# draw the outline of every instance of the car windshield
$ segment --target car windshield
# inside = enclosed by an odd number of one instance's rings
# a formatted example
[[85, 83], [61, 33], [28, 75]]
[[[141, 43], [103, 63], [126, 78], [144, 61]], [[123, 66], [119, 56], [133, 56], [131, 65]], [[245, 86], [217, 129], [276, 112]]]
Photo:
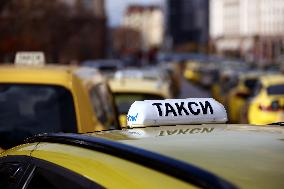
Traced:
[[133, 93], [115, 93], [115, 99], [118, 109], [118, 110], [120, 114], [127, 114], [129, 109], [133, 102], [138, 101], [142, 101], [147, 99], [148, 100], [160, 100], [164, 99], [162, 96], [153, 94], [149, 94]]
[[273, 85], [268, 87], [267, 89], [267, 93], [270, 95], [284, 95], [284, 84], [280, 84], [276, 85]]
[[14, 145], [20, 142], [27, 137], [40, 133], [47, 132], [72, 132], [76, 131], [76, 120], [73, 99], [71, 93], [63, 87], [56, 86], [42, 85], [11, 84], [0, 84], [0, 142], [1, 147], [4, 145]]

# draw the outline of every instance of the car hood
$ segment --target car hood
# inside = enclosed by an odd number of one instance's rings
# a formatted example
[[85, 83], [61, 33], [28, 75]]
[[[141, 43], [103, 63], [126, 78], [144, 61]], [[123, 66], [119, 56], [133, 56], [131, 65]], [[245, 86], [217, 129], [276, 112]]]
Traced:
[[129, 129], [114, 131], [110, 131], [98, 132], [93, 135], [117, 141], [122, 143], [141, 148], [165, 155], [194, 165], [209, 171], [230, 181], [237, 186], [241, 188], [282, 188], [284, 184], [284, 127], [238, 125], [214, 124], [207, 124], [205, 125], [166, 126]]

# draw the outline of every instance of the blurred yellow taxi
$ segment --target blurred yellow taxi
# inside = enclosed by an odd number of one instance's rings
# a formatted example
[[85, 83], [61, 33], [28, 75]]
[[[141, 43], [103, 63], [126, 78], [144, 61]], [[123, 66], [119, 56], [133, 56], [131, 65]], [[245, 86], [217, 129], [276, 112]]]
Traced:
[[199, 71], [201, 66], [201, 63], [194, 61], [190, 61], [185, 64], [185, 69], [183, 74], [186, 79], [191, 81], [197, 83], [201, 80], [201, 76]]
[[218, 79], [211, 85], [211, 89], [212, 97], [221, 103], [225, 105], [226, 105], [226, 99], [227, 95], [232, 88], [236, 86], [237, 74], [232, 70], [223, 70], [223, 71], [219, 73]]
[[47, 132], [76, 132], [80, 133], [91, 132], [98, 130], [105, 130], [109, 129], [120, 128], [117, 116], [113, 97], [107, 83], [96, 70], [77, 67], [62, 66], [54, 65], [4, 65], [0, 67], [0, 125], [1, 129], [0, 134], [0, 146], [4, 148], [17, 144], [27, 137], [38, 133]]
[[172, 93], [170, 92], [170, 88], [169, 83], [165, 82], [158, 78], [153, 77], [149, 77], [147, 71], [131, 70], [117, 71], [113, 78], [109, 79], [109, 83], [111, 90], [113, 93], [115, 98], [115, 102], [118, 108], [120, 124], [122, 127], [126, 127], [126, 121], [127, 123], [126, 115], [130, 106], [134, 101], [148, 99], [163, 99], [172, 97]]
[[85, 134], [50, 133], [38, 135], [27, 140], [21, 145], [5, 151], [0, 154], [0, 189], [13, 188], [59, 188], [78, 189], [101, 188], [190, 188], [234, 189], [239, 188], [275, 189], [282, 188], [284, 184], [284, 154], [283, 135], [284, 127], [274, 126], [257, 127], [249, 125], [225, 124], [227, 120], [226, 110], [221, 104], [210, 98], [190, 98], [184, 99], [148, 100], [134, 102], [127, 113], [129, 129], [102, 131]]
[[228, 95], [226, 99], [226, 102], [228, 113], [230, 123], [240, 123], [242, 109], [243, 109], [245, 104], [247, 100], [251, 95], [254, 88], [257, 82], [258, 77], [264, 74], [263, 72], [249, 72], [247, 73], [241, 73], [239, 77], [239, 80], [237, 86], [236, 86], [230, 90]]
[[256, 86], [254, 93], [254, 97], [250, 101], [248, 107], [248, 122], [251, 124], [269, 124], [277, 122], [284, 122], [284, 75], [279, 75], [271, 74], [264, 76], [260, 77], [259, 81]]

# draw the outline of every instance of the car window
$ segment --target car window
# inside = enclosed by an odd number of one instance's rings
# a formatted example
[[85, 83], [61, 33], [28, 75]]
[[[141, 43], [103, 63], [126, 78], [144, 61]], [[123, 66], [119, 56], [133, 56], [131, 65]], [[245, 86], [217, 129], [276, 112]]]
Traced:
[[93, 87], [90, 91], [90, 96], [93, 109], [96, 115], [96, 116], [102, 124], [106, 127], [108, 127], [107, 122], [107, 115], [106, 115], [104, 107], [105, 105], [102, 100], [100, 94], [100, 93], [97, 87]]
[[20, 179], [21, 178], [23, 174], [25, 169], [25, 165], [23, 163], [15, 162], [4, 162], [0, 163], [0, 188], [2, 189], [6, 189], [15, 188], [18, 186]]
[[284, 95], [284, 84], [280, 84], [278, 85], [274, 85], [267, 87], [267, 91], [268, 95]]
[[27, 185], [26, 189], [76, 189], [105, 188], [98, 184], [76, 173], [62, 167], [49, 162], [37, 159], [33, 159], [33, 163], [35, 164], [35, 168], [31, 178], [27, 181], [26, 185]]
[[67, 89], [58, 86], [44, 85], [13, 84], [0, 84], [0, 144], [6, 148], [21, 143], [26, 137], [45, 132], [76, 132], [77, 130], [76, 117], [72, 95]]
[[106, 84], [98, 84], [100, 85], [96, 86], [96, 89], [103, 105], [104, 113], [107, 118], [107, 120], [105, 124], [110, 128], [108, 129], [118, 129], [120, 128], [117, 117], [117, 111], [114, 103], [114, 99], [112, 94], [110, 90]]
[[122, 114], [127, 114], [130, 107], [135, 101], [152, 100], [162, 100], [165, 98], [159, 95], [150, 94], [134, 93], [115, 93], [115, 101], [117, 105], [119, 113]]

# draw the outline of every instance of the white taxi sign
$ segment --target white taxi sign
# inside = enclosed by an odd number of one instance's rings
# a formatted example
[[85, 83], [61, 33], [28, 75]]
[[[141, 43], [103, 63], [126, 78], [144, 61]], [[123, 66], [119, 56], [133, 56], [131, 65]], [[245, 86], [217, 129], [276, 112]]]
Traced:
[[15, 59], [15, 64], [18, 65], [44, 65], [45, 63], [45, 57], [43, 52], [39, 52], [35, 51], [36, 52], [17, 52]]
[[152, 126], [159, 125], [184, 125], [189, 124], [212, 123], [223, 123], [227, 122], [227, 114], [225, 109], [223, 105], [212, 98], [189, 98], [187, 99], [175, 99], [157, 100], [153, 100], [135, 101], [131, 106], [128, 112], [127, 119], [127, 125], [130, 127]]

